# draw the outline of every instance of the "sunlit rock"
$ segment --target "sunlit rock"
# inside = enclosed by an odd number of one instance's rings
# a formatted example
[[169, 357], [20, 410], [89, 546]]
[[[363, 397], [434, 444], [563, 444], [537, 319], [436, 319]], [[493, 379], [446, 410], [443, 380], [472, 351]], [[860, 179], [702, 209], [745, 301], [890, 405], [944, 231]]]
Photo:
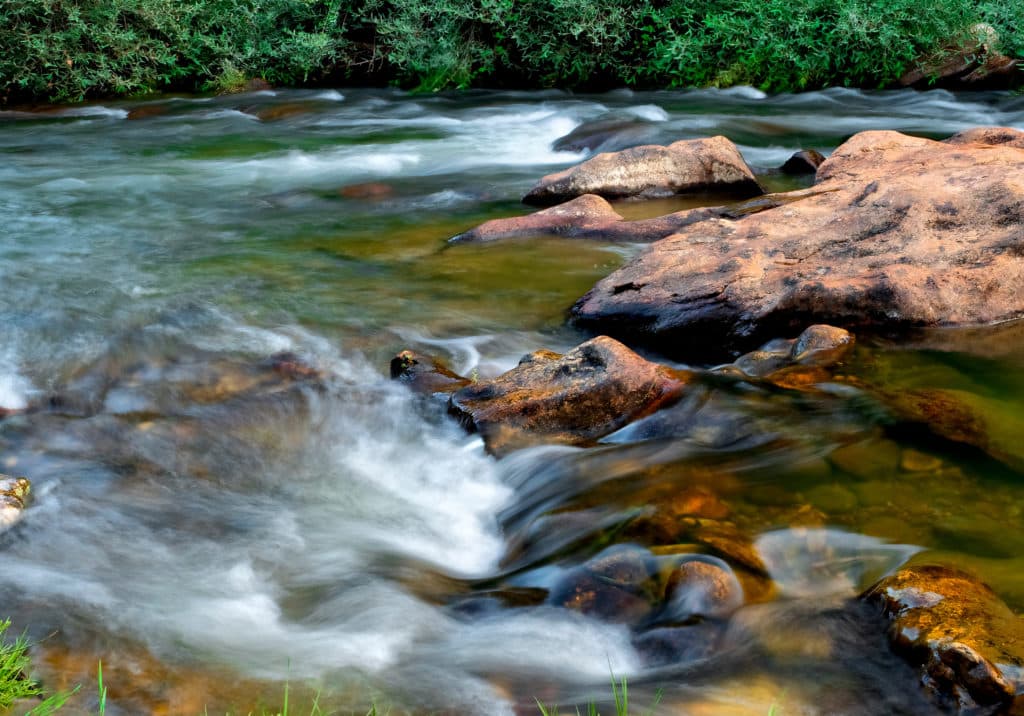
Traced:
[[586, 194], [595, 194], [606, 198], [670, 196], [676, 194], [712, 191], [732, 193], [743, 196], [762, 194], [763, 190], [734, 144], [723, 136], [679, 141], [667, 146], [649, 145], [630, 148], [617, 152], [600, 154], [574, 167], [543, 177], [524, 197], [524, 203], [539, 205], [555, 204]]
[[525, 357], [516, 368], [494, 379], [471, 384], [452, 394], [449, 409], [469, 426], [480, 432], [492, 452], [500, 453], [536, 442], [585, 444], [612, 432], [627, 423], [677, 400], [691, 379], [688, 373], [648, 361], [613, 339], [598, 337], [582, 344], [562, 357], [546, 352]]
[[910, 567], [880, 581], [863, 595], [864, 599], [880, 608], [889, 622], [888, 636], [894, 650], [920, 669], [923, 685], [937, 697], [944, 706], [951, 706], [963, 713], [977, 713], [979, 709], [1012, 709], [1015, 714], [1024, 704], [1024, 656], [1024, 623], [984, 584], [965, 572], [941, 566], [928, 565]]
[[938, 142], [887, 131], [862, 132], [839, 147], [819, 168], [814, 189], [794, 193], [796, 200], [734, 219], [714, 218], [694, 223], [652, 246], [621, 269], [601, 281], [571, 308], [574, 321], [582, 327], [651, 344], [675, 356], [696, 356], [742, 350], [768, 338], [823, 322], [843, 328], [894, 329], [985, 324], [1024, 315], [1024, 301], [1018, 288], [1024, 265], [1024, 234], [1024, 150], [1005, 140], [1006, 130], [999, 133], [1000, 144]]

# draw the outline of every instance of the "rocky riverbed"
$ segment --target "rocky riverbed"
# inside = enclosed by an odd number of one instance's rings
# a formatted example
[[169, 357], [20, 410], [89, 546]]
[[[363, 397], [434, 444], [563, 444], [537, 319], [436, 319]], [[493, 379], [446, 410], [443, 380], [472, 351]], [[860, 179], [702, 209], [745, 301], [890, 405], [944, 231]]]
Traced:
[[1018, 428], [1024, 421], [1019, 301], [1024, 105], [1008, 94], [826, 92], [771, 99], [750, 90], [585, 97], [504, 93], [425, 97], [383, 92], [259, 92], [224, 98], [160, 98], [111, 106], [1, 113], [5, 235], [0, 240], [5, 340], [0, 350], [0, 596], [15, 624], [32, 638], [35, 675], [51, 690], [83, 684], [72, 709], [95, 709], [95, 664], [102, 659], [110, 713], [249, 712], [279, 701], [286, 680], [294, 697], [343, 713], [390, 705], [393, 713], [537, 714], [536, 704], [607, 702], [611, 674], [628, 678], [631, 701], [661, 713], [1010, 713], [1021, 709], [1024, 513]]

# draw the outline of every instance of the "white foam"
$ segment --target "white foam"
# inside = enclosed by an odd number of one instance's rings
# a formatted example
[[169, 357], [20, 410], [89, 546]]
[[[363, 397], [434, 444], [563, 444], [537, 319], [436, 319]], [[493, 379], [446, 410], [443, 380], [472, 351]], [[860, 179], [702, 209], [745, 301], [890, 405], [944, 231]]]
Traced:
[[716, 90], [718, 93], [739, 97], [745, 99], [760, 100], [765, 99], [769, 96], [765, 92], [756, 88], [748, 86], [735, 86], [733, 87]]
[[653, 122], [661, 122], [669, 120], [669, 113], [657, 105], [650, 104], [648, 105], [641, 105], [627, 108], [626, 113], [641, 119]]
[[102, 106], [86, 106], [65, 110], [61, 112], [61, 116], [71, 117], [94, 118], [108, 118], [125, 119], [128, 115], [128, 111], [120, 108], [110, 108]]
[[345, 95], [335, 90], [326, 90], [313, 95], [314, 99], [333, 101], [342, 101], [345, 99]]

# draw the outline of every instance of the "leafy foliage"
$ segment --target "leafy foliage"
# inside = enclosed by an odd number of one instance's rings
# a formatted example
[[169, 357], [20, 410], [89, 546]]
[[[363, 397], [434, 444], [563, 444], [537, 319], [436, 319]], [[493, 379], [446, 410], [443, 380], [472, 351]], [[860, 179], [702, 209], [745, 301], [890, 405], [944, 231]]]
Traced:
[[593, 89], [624, 85], [646, 87], [752, 84], [768, 90], [796, 90], [832, 85], [882, 86], [892, 82], [920, 56], [938, 51], [977, 22], [988, 22], [998, 31], [1002, 52], [1024, 55], [1024, 4], [1002, 0], [606, 0], [600, 3], [577, 0], [3, 0], [0, 13], [0, 103], [30, 99], [78, 100], [88, 96], [127, 95], [155, 90], [230, 90], [257, 76], [278, 84], [387, 81], [427, 91], [466, 86], [556, 86]]

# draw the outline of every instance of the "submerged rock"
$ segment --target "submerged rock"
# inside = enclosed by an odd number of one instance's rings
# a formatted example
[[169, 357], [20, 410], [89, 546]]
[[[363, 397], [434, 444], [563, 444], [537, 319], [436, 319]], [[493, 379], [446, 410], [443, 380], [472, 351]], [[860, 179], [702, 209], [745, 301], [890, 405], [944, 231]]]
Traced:
[[908, 567], [878, 582], [863, 595], [864, 600], [879, 607], [889, 622], [888, 636], [894, 650], [920, 669], [923, 685], [947, 705], [958, 707], [961, 713], [975, 713], [979, 707], [994, 710], [1012, 709], [1015, 714], [1024, 704], [1024, 662], [1024, 623], [984, 584], [965, 572], [942, 566], [927, 565]]
[[586, 194], [595, 194], [606, 198], [670, 196], [676, 194], [712, 191], [732, 193], [745, 196], [761, 194], [763, 190], [734, 144], [723, 136], [679, 141], [668, 146], [646, 145], [598, 155], [580, 164], [560, 172], [543, 177], [524, 197], [524, 203], [539, 205], [556, 204]]
[[640, 144], [652, 138], [657, 129], [650, 123], [634, 119], [619, 119], [611, 118], [585, 122], [552, 143], [552, 150], [559, 151], [577, 152], [588, 151], [615, 151]]
[[653, 581], [657, 573], [657, 563], [651, 554], [645, 550], [628, 545], [617, 545], [606, 550], [579, 567], [568, 570], [550, 591], [548, 603], [570, 609], [607, 621], [634, 624], [642, 622], [652, 613], [661, 598]]
[[640, 633], [632, 640], [632, 644], [646, 667], [655, 667], [701, 660], [714, 655], [722, 636], [722, 626], [709, 622], [699, 622], [690, 625], [671, 627], [657, 627]]
[[841, 328], [820, 324], [807, 327], [795, 340], [777, 339], [766, 344], [756, 351], [743, 355], [730, 365], [719, 368], [720, 372], [737, 369], [747, 376], [766, 379], [770, 382], [790, 387], [797, 387], [828, 379], [828, 370], [841, 363], [852, 352], [855, 342], [853, 335]]
[[738, 579], [727, 563], [715, 558], [701, 556], [683, 561], [669, 575], [666, 587], [666, 600], [660, 619], [664, 621], [681, 622], [697, 617], [726, 618], [742, 605], [744, 600], [743, 590]]
[[23, 477], [16, 478], [0, 474], [0, 534], [21, 521], [31, 488], [30, 480]]
[[480, 432], [492, 452], [500, 453], [537, 442], [584, 444], [608, 434], [630, 421], [652, 412], [678, 399], [691, 378], [688, 373], [648, 361], [613, 339], [601, 336], [584, 343], [563, 356], [543, 351], [526, 356], [517, 367], [494, 379], [471, 384], [451, 395], [450, 410], [470, 427]]
[[1024, 430], [1024, 421], [1010, 405], [999, 400], [959, 389], [923, 388], [903, 391], [879, 391], [879, 397], [900, 419], [924, 424], [931, 432], [945, 439], [970, 445], [986, 452], [991, 456], [1017, 469], [1024, 468], [1024, 447], [1019, 438]]
[[891, 328], [979, 325], [1024, 315], [1024, 298], [1017, 289], [1024, 265], [1024, 151], [1006, 138], [1015, 130], [1000, 130], [998, 145], [987, 144], [985, 135], [974, 135], [968, 143], [943, 143], [887, 131], [862, 132], [845, 143], [819, 168], [816, 187], [790, 194], [791, 202], [735, 219], [717, 217], [697, 222], [654, 244], [627, 265], [600, 282], [575, 304], [571, 313], [578, 326], [652, 343], [673, 355], [688, 357], [734, 351], [771, 336], [823, 322], [842, 327]]

